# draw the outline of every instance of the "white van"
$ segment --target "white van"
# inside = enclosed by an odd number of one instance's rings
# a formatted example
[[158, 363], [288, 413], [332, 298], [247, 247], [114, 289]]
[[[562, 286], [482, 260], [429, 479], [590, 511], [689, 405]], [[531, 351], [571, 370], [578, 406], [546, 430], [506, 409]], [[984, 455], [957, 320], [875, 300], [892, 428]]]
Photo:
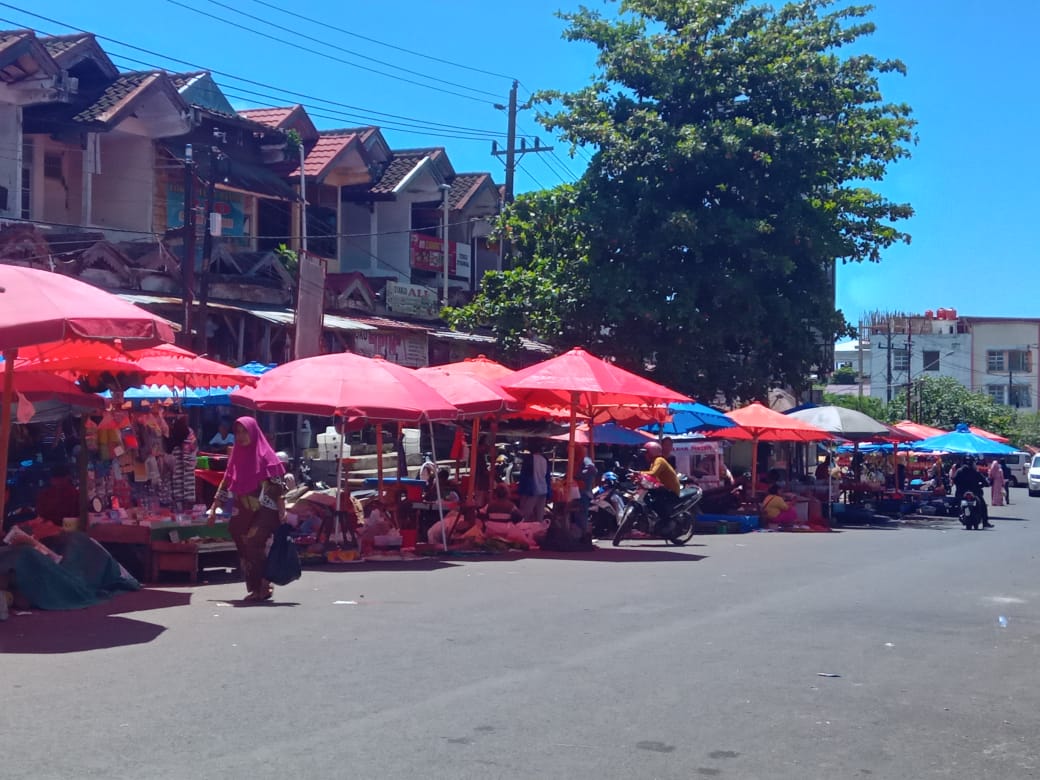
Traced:
[[1019, 451], [1014, 453], [1007, 455], [1002, 458], [1009, 468], [1011, 473], [1010, 483], [1012, 487], [1026, 486], [1031, 465], [1035, 457], [1028, 452]]
[[1028, 471], [1027, 484], [1029, 495], [1035, 497], [1040, 495], [1040, 453], [1033, 456], [1031, 464]]

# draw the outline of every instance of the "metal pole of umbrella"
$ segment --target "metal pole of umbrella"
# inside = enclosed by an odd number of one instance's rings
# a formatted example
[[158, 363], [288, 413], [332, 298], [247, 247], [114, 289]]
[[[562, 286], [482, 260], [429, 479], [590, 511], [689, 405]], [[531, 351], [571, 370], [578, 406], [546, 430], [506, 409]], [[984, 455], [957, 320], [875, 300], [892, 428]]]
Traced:
[[[570, 425], [568, 447], [567, 470], [564, 485], [563, 510], [561, 522], [565, 530], [569, 530], [569, 517], [571, 489], [573, 482], [574, 469], [577, 407], [579, 394], [572, 391]], [[592, 426], [592, 418], [590, 414], [590, 431]]]
[[[342, 482], [343, 460], [342, 439], [341, 437], [336, 454], [337, 469], [336, 472], [336, 507], [333, 527], [333, 531], [330, 541], [337, 544], [341, 542], [343, 538], [340, 524], [342, 516], [342, 497], [343, 487]], [[340, 434], [342, 438], [345, 434], [345, 422], [340, 427], [344, 432]]]
[[2, 398], [3, 403], [0, 409], [0, 519], [4, 516], [6, 501], [6, 494], [8, 455], [12, 421], [11, 416], [14, 393], [14, 366], [18, 351], [16, 347], [15, 349], [4, 350], [4, 374]]
[[[443, 549], [446, 553], [448, 548], [446, 527], [444, 521], [443, 501], [441, 491], [439, 472], [439, 468], [434, 480], [437, 499], [442, 538]], [[432, 419], [428, 420], [431, 442], [431, 448], [433, 460], [435, 465], [437, 464], [436, 446]]]
[[375, 427], [377, 444], [377, 500], [382, 501], [384, 484], [383, 444], [383, 430], [382, 423], [376, 423]]
[[474, 417], [471, 438], [470, 463], [470, 476], [467, 500], [471, 505], [474, 500], [476, 488], [476, 481], [478, 454], [478, 440], [480, 428], [480, 421], [479, 417]]

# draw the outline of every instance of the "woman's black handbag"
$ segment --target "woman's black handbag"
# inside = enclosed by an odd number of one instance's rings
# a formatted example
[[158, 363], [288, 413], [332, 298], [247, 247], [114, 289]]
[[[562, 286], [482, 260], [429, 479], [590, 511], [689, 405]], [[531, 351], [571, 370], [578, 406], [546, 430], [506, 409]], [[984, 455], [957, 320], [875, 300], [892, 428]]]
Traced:
[[296, 545], [289, 536], [292, 527], [283, 522], [274, 533], [266, 564], [265, 578], [275, 585], [283, 586], [300, 578], [302, 574], [302, 569]]

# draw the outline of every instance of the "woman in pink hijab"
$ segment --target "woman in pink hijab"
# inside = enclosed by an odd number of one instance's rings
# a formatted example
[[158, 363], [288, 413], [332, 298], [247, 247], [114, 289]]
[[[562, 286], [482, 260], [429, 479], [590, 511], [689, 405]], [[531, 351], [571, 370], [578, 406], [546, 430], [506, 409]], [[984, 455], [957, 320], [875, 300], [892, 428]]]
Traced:
[[989, 469], [989, 477], [991, 485], [991, 506], [1003, 506], [1004, 492], [1004, 476], [1000, 461], [994, 458]]
[[273, 597], [273, 587], [264, 577], [267, 542], [281, 522], [280, 500], [284, 491], [282, 479], [285, 473], [283, 465], [261, 431], [255, 419], [245, 416], [237, 419], [233, 427], [235, 442], [231, 450], [226, 471], [209, 514], [210, 524], [214, 522], [217, 507], [227, 499], [229, 493], [233, 496], [235, 511], [229, 521], [229, 531], [238, 551], [248, 591], [245, 601], [265, 601]]

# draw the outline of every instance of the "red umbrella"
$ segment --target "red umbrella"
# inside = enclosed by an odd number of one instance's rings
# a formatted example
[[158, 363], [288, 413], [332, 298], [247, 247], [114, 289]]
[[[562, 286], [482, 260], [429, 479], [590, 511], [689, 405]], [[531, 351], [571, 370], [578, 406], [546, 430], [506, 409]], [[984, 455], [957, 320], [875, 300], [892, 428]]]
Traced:
[[102, 409], [105, 403], [100, 396], [82, 391], [76, 384], [59, 376], [43, 373], [21, 373], [16, 370], [14, 380], [14, 392], [30, 401], [57, 401], [78, 407]]
[[481, 354], [474, 358], [467, 358], [459, 362], [441, 365], [436, 367], [453, 375], [464, 374], [491, 381], [500, 380], [513, 375], [515, 371]]
[[899, 422], [895, 423], [893, 427], [911, 435], [917, 440], [922, 440], [947, 433], [947, 431], [908, 420], [904, 420]]
[[127, 343], [134, 341], [146, 344], [174, 341], [173, 328], [168, 321], [93, 286], [60, 274], [10, 265], [0, 265], [0, 350], [5, 351], [21, 347], [73, 338], [99, 340], [123, 339]]
[[129, 355], [135, 360], [139, 372], [143, 374], [146, 383], [164, 385], [174, 388], [208, 388], [234, 386], [254, 386], [259, 377], [241, 370], [198, 355], [188, 350], [169, 344], [130, 351]]
[[482, 379], [477, 375], [454, 371], [452, 365], [447, 365], [416, 369], [415, 374], [460, 410], [464, 416], [481, 416], [519, 409], [522, 405], [514, 396], [492, 380]]
[[514, 371], [496, 362], [481, 356], [455, 363], [418, 369], [415, 373], [459, 409], [463, 416], [473, 416], [470, 455], [470, 479], [468, 497], [471, 501], [475, 494], [480, 416], [495, 415], [521, 408], [522, 404], [511, 394], [500, 386], [496, 380], [511, 375]]
[[1006, 444], [1010, 441], [1007, 437], [1002, 436], [998, 434], [992, 433], [980, 428], [973, 426], [969, 426], [969, 431], [974, 434], [990, 440]]
[[693, 400], [684, 395], [594, 356], [577, 346], [568, 352], [517, 372], [501, 382], [502, 386], [528, 403], [567, 407], [571, 410], [570, 428], [571, 434], [568, 451], [567, 488], [569, 494], [574, 472], [574, 436], [579, 410], [591, 418], [600, 410], [629, 405], [665, 405], [671, 402], [688, 402]]
[[255, 387], [243, 389], [231, 395], [233, 401], [262, 411], [336, 416], [373, 422], [401, 421], [411, 423], [452, 420], [458, 417], [458, 409], [419, 377], [415, 370], [392, 363], [380, 357], [369, 358], [355, 353], [346, 352], [317, 356], [293, 361], [277, 367], [259, 377]]
[[139, 367], [131, 354], [123, 349], [120, 341], [101, 342], [78, 339], [64, 340], [20, 348], [14, 371], [19, 374], [38, 373], [57, 375], [73, 381], [82, 376], [96, 376], [104, 372], [116, 373], [120, 372], [131, 373], [139, 371]]
[[575, 348], [563, 354], [517, 372], [501, 382], [502, 386], [528, 402], [551, 406], [578, 407], [585, 410], [631, 405], [661, 405], [673, 402], [687, 402], [693, 400], [684, 395], [594, 356], [581, 348]]
[[802, 442], [821, 441], [835, 439], [834, 435], [815, 426], [791, 416], [772, 410], [757, 401], [747, 406], [725, 414], [739, 427], [722, 429], [705, 434], [710, 437], [734, 440], [749, 440], [753, 442], [752, 455], [752, 478], [757, 481], [757, 454], [759, 441], [798, 441]]
[[6, 361], [3, 392], [0, 402], [0, 481], [6, 477], [15, 363], [19, 348], [76, 337], [95, 340], [109, 340], [119, 338], [144, 345], [173, 340], [174, 334], [170, 323], [111, 294], [72, 278], [50, 272], [9, 265], [0, 265], [0, 349]]

